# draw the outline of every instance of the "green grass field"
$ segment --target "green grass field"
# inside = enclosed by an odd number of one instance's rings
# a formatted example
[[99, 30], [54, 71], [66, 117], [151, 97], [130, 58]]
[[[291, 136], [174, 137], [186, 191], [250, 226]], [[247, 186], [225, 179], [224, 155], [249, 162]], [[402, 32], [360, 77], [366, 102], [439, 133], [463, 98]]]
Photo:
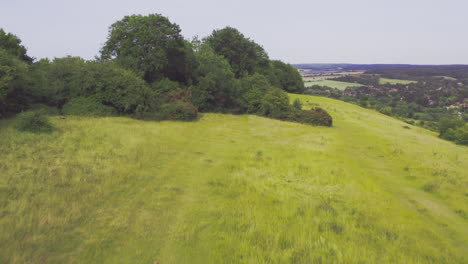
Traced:
[[326, 86], [333, 88], [339, 89], [340, 90], [344, 90], [349, 87], [357, 87], [362, 86], [362, 85], [354, 83], [344, 82], [331, 80], [319, 79], [309, 79], [305, 82], [305, 86], [308, 87], [315, 85]]
[[334, 115], [334, 127], [315, 127], [246, 115], [203, 114], [198, 122], [148, 122], [122, 118], [84, 118], [72, 117], [62, 120], [55, 116], [50, 118], [58, 130], [48, 135], [21, 133], [14, 129], [15, 118], [0, 122], [0, 263], [330, 263], [468, 263], [468, 148], [438, 139], [436, 134], [367, 109], [327, 98], [291, 95], [302, 100], [305, 107], [319, 105]]
[[416, 83], [416, 81], [407, 80], [393, 79], [384, 78], [380, 78], [379, 80], [379, 84], [405, 84]]

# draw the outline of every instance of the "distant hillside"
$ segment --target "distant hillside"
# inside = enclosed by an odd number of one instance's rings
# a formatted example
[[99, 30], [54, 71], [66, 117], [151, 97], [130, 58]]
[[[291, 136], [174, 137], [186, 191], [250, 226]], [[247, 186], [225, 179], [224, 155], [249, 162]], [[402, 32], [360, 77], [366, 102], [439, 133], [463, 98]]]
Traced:
[[339, 71], [363, 71], [380, 69], [397, 68], [402, 68], [409, 67], [417, 65], [397, 64], [295, 64], [291, 65], [299, 69], [309, 69], [319, 71], [328, 71], [332, 70]]
[[374, 69], [369, 70], [365, 73], [374, 74], [379, 74], [391, 78], [399, 78], [406, 79], [404, 78], [414, 79], [420, 77], [425, 77], [429, 76], [433, 77], [440, 76], [450, 77], [458, 79], [468, 79], [468, 65], [438, 65], [436, 66], [424, 65], [415, 67], [413, 66], [397, 67]]
[[468, 65], [421, 65], [399, 64], [293, 64], [294, 67], [301, 70], [309, 70], [316, 73], [322, 73], [343, 72], [362, 71], [371, 74], [381, 74], [390, 78], [402, 79], [414, 77], [429, 76], [447, 76], [462, 79], [468, 78]]
[[52, 134], [35, 134], [18, 132], [15, 128], [16, 119], [0, 120], [0, 263], [329, 263], [468, 263], [468, 148], [437, 138], [436, 134], [367, 109], [332, 99], [291, 94], [291, 99], [300, 98], [306, 108], [318, 105], [333, 114], [334, 127], [316, 127], [246, 115], [203, 114], [196, 122], [150, 122], [125, 118], [49, 117], [56, 129]]

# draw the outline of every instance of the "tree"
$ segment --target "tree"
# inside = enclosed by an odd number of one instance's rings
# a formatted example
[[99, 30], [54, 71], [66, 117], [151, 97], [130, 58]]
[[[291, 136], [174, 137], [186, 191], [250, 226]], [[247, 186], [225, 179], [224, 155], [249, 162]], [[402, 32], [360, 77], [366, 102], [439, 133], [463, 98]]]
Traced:
[[259, 113], [264, 95], [274, 89], [266, 78], [267, 77], [257, 73], [252, 75], [248, 75], [240, 79], [240, 84], [236, 93], [236, 99], [238, 103], [241, 107], [243, 112], [252, 113]]
[[29, 57], [26, 53], [27, 52], [26, 48], [22, 45], [21, 44], [21, 40], [16, 36], [10, 33], [7, 34], [4, 30], [0, 28], [0, 49], [3, 49], [15, 57], [27, 63], [31, 63], [33, 62], [33, 58]]
[[266, 52], [261, 46], [246, 37], [236, 29], [231, 27], [227, 27], [220, 30], [214, 30], [213, 33], [204, 40], [214, 51], [218, 55], [223, 56], [231, 66], [232, 70], [237, 78], [257, 72], [259, 72], [263, 69], [268, 67], [269, 60]]
[[178, 25], [170, 22], [168, 18], [158, 14], [151, 14], [147, 16], [137, 15], [127, 16], [113, 24], [109, 29], [109, 34], [108, 39], [101, 51], [101, 60], [110, 60], [115, 59], [121, 66], [134, 71], [142, 77], [146, 82], [151, 83], [165, 78], [184, 83], [189, 83], [192, 76], [192, 70], [196, 66], [193, 51], [189, 43], [185, 41], [180, 33], [181, 31]]
[[458, 144], [464, 145], [468, 145], [468, 124], [465, 123], [464, 125], [459, 127], [455, 132], [455, 142]]
[[26, 63], [17, 58], [13, 55], [5, 50], [0, 48], [0, 117], [2, 117], [9, 113], [20, 112], [28, 103], [28, 97], [25, 91], [25, 82], [28, 68]]
[[[272, 71], [280, 88], [288, 92], [302, 94], [305, 90], [304, 82], [298, 70], [290, 65], [278, 60], [274, 60], [270, 63]], [[272, 85], [276, 85], [273, 82]]]
[[200, 111], [214, 111], [216, 112], [226, 110], [235, 106], [234, 97], [237, 84], [230, 66], [224, 58], [215, 54], [211, 48], [205, 45], [199, 48], [201, 49], [196, 53], [196, 57], [199, 64], [196, 74], [197, 84], [191, 87], [193, 103], [199, 107]]
[[440, 134], [439, 136], [442, 138], [446, 138], [447, 136], [447, 134], [451, 134], [449, 131], [450, 129], [455, 130], [458, 128], [463, 126], [464, 125], [464, 121], [460, 118], [450, 118], [444, 117], [440, 119], [438, 123], [438, 130]]

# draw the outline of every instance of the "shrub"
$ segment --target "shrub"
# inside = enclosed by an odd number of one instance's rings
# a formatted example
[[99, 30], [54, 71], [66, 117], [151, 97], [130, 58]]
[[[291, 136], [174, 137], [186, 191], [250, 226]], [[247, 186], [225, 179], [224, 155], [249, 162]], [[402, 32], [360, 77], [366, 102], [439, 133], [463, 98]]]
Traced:
[[319, 107], [316, 107], [309, 110], [304, 110], [293, 112], [295, 113], [290, 116], [290, 119], [297, 122], [314, 125], [325, 126], [332, 126], [333, 120], [331, 116], [323, 109]]
[[296, 98], [293, 103], [293, 107], [298, 110], [302, 110], [302, 102], [297, 98]]
[[138, 100], [142, 98], [140, 95], [145, 89], [149, 89], [146, 84], [139, 76], [132, 72], [121, 68], [113, 62], [103, 63], [92, 61], [86, 61], [77, 57], [68, 57], [64, 58], [58, 58], [51, 62], [44, 60], [34, 64], [31, 70], [33, 94], [37, 102], [41, 102], [50, 105], [61, 107], [74, 98], [79, 97], [93, 97], [98, 98], [103, 104], [114, 107], [119, 113], [132, 114], [136, 108], [140, 103]]
[[134, 117], [138, 119], [149, 120], [158, 120], [159, 118], [157, 114], [161, 105], [162, 105], [164, 101], [161, 97], [158, 92], [147, 87], [141, 90], [137, 96], [138, 105], [136, 107], [134, 111]]
[[455, 132], [455, 143], [458, 144], [464, 145], [468, 145], [468, 124], [466, 124], [463, 126], [458, 128]]
[[42, 112], [38, 111], [29, 111], [19, 115], [16, 126], [17, 129], [21, 131], [36, 133], [49, 133], [53, 131], [53, 127], [47, 118]]
[[44, 104], [35, 104], [31, 106], [30, 110], [36, 112], [40, 112], [45, 115], [58, 115], [60, 114], [60, 110], [58, 108], [49, 106]]
[[196, 107], [192, 104], [187, 102], [179, 101], [172, 102], [164, 104], [161, 107], [158, 114], [160, 120], [170, 120], [189, 121], [193, 120], [197, 118], [198, 111]]
[[386, 115], [390, 115], [388, 116], [392, 115], [392, 108], [388, 106], [382, 108], [378, 111], [381, 113]]
[[251, 113], [254, 114], [260, 112], [261, 103], [266, 93], [272, 90], [273, 88], [268, 81], [263, 75], [257, 73], [255, 74], [246, 76], [240, 79], [240, 84], [236, 92], [236, 100], [240, 107], [243, 112]]
[[260, 115], [273, 118], [282, 119], [287, 118], [290, 113], [291, 109], [288, 96], [284, 91], [278, 88], [274, 88], [265, 95], [261, 101], [260, 110]]
[[425, 184], [422, 188], [424, 191], [432, 193], [433, 192], [437, 191], [440, 187], [440, 185], [436, 183], [429, 183]]
[[443, 117], [445, 118], [441, 118], [438, 123], [438, 128], [440, 135], [441, 138], [444, 138], [444, 134], [450, 129], [456, 129], [464, 125], [464, 121], [462, 119], [458, 118], [451, 118]]
[[67, 103], [63, 107], [63, 114], [68, 115], [85, 116], [100, 117], [111, 116], [116, 116], [117, 112], [113, 107], [104, 105], [95, 97], [77, 97], [72, 99]]

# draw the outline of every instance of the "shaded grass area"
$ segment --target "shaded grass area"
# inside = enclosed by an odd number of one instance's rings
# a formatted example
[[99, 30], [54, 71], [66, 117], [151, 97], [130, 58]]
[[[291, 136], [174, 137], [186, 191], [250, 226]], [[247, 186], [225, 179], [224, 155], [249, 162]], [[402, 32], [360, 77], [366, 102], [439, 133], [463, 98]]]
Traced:
[[416, 83], [416, 81], [407, 80], [393, 79], [383, 78], [379, 78], [379, 84], [405, 84]]
[[338, 89], [344, 91], [346, 88], [351, 87], [358, 87], [362, 86], [361, 84], [345, 82], [331, 80], [323, 79], [306, 79], [305, 84], [306, 87], [310, 87], [315, 85], [324, 86], [325, 86]]
[[123, 118], [50, 118], [56, 130], [50, 134], [19, 133], [14, 127], [14, 119], [0, 121], [0, 263], [193, 263], [464, 263], [468, 261], [468, 175], [468, 149], [439, 139], [433, 133], [417, 127], [403, 128], [406, 124], [376, 112], [332, 99], [291, 94], [291, 98], [300, 98], [306, 108], [319, 105], [334, 116], [334, 128], [314, 127], [253, 116], [205, 114], [196, 122], [147, 122]]

